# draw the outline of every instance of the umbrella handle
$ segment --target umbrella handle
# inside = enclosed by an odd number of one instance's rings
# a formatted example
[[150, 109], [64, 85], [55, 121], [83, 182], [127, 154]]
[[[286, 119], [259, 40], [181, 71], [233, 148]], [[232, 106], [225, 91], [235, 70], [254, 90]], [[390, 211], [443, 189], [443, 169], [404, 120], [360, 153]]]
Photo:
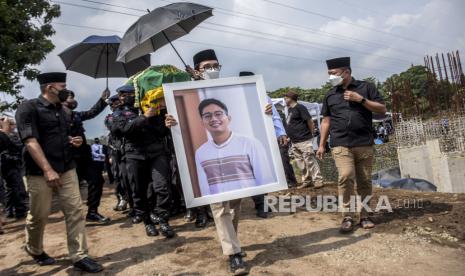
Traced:
[[172, 43], [170, 39], [168, 37], [164, 31], [162, 31], [163, 34], [165, 38], [169, 43], [176, 53], [177, 55], [180, 59], [184, 65], [186, 68], [187, 66], [187, 65], [184, 61], [179, 53]]

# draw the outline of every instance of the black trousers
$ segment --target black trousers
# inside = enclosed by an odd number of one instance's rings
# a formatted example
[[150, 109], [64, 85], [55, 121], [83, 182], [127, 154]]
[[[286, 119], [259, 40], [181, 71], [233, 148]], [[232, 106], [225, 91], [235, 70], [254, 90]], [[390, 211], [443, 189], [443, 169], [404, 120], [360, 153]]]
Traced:
[[284, 170], [286, 178], [288, 185], [296, 185], [297, 182], [294, 171], [291, 164], [290, 165], [289, 150], [289, 146], [280, 145], [279, 147]]
[[256, 211], [257, 210], [263, 210], [264, 208], [264, 202], [266, 194], [259, 194], [261, 195], [252, 196], [253, 201], [254, 201]]
[[113, 182], [115, 185], [115, 193], [117, 197], [126, 200], [127, 196], [125, 187], [123, 182], [122, 179], [120, 171], [121, 158], [119, 154], [117, 153], [112, 153], [111, 157], [112, 161], [111, 166], [111, 170], [113, 177], [114, 181]]
[[2, 176], [6, 185], [6, 208], [7, 212], [15, 213], [17, 217], [23, 215], [29, 210], [26, 203], [27, 198], [27, 194], [25, 190], [25, 187], [22, 176], [22, 169], [20, 161], [12, 160], [3, 160], [1, 166]]
[[146, 223], [150, 223], [149, 216], [150, 212], [152, 211], [161, 218], [167, 221], [169, 217], [170, 199], [169, 187], [170, 175], [170, 166], [169, 161], [166, 155], [161, 154], [149, 159], [141, 160], [127, 158], [127, 172], [129, 181], [132, 191], [135, 215], [142, 216]]
[[96, 212], [100, 204], [103, 189], [104, 179], [102, 174], [104, 169], [104, 162], [93, 161], [90, 170], [90, 174], [89, 176], [90, 180], [88, 184], [88, 195], [87, 204], [89, 212], [94, 211]]

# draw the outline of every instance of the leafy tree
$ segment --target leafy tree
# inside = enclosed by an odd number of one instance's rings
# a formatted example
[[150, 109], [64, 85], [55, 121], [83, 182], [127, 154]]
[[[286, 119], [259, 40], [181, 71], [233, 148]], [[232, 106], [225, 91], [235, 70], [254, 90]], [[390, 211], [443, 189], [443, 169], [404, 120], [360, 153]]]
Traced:
[[16, 108], [17, 103], [21, 100], [20, 90], [22, 87], [19, 83], [21, 76], [32, 81], [37, 75], [39, 71], [31, 67], [40, 63], [45, 57], [49, 53], [54, 49], [54, 46], [48, 38], [55, 33], [51, 24], [52, 19], [60, 16], [60, 9], [58, 5], [51, 5], [47, 0], [0, 0], [0, 91], [16, 98], [16, 103], [9, 103], [0, 107], [0, 111], [10, 108]]
[[290, 89], [299, 95], [299, 100], [301, 100], [311, 102], [317, 102], [321, 103], [323, 101], [326, 94], [331, 88], [331, 84], [327, 83], [319, 88], [316, 88], [306, 89], [299, 87], [287, 87], [281, 88], [271, 92], [269, 92], [269, 96], [273, 98], [277, 98], [284, 97], [284, 96]]

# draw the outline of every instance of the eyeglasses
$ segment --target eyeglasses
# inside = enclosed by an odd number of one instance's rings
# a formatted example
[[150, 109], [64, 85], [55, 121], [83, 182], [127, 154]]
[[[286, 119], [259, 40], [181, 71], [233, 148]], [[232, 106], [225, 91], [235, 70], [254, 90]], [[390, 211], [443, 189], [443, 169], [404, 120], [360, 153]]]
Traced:
[[213, 113], [208, 112], [201, 115], [201, 116], [203, 120], [208, 122], [211, 121], [213, 117], [216, 119], [220, 119], [224, 118], [225, 114], [225, 112], [221, 111], [217, 111]]
[[216, 63], [217, 64], [208, 64], [204, 65], [201, 69], [200, 67], [200, 70], [220, 70], [222, 66], [220, 64]]

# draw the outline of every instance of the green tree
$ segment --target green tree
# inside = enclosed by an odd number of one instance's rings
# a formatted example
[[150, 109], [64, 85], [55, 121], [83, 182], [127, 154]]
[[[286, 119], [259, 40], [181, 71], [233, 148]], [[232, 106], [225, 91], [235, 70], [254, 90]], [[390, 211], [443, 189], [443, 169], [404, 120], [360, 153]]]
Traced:
[[55, 33], [51, 24], [52, 20], [60, 15], [60, 9], [58, 5], [51, 5], [47, 0], [0, 0], [0, 91], [16, 98], [16, 102], [10, 103], [0, 107], [0, 111], [10, 108], [16, 108], [17, 103], [21, 100], [20, 90], [22, 87], [19, 83], [21, 77], [31, 80], [35, 79], [39, 71], [31, 67], [40, 63], [45, 57], [49, 53], [55, 48], [49, 37]]
[[275, 98], [285, 97], [284, 96], [290, 89], [299, 95], [299, 100], [301, 100], [311, 102], [316, 102], [320, 103], [323, 101], [326, 94], [331, 88], [331, 84], [327, 83], [318, 88], [314, 88], [306, 89], [299, 87], [288, 87], [280, 88], [274, 91], [268, 93], [270, 97]]

